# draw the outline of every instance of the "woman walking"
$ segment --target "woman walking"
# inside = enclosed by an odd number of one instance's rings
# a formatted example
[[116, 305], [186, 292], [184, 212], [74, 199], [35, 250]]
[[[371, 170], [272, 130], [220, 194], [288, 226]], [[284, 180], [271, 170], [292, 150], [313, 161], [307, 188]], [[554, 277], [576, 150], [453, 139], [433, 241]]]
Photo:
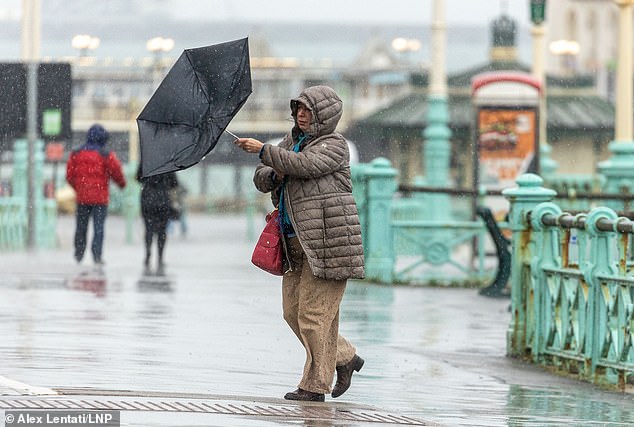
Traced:
[[[360, 223], [352, 189], [348, 145], [344, 138], [334, 131], [343, 113], [342, 101], [332, 88], [325, 86], [314, 86], [306, 89], [289, 102], [295, 125], [278, 146], [263, 143], [254, 138], [238, 138], [234, 143], [249, 153], [258, 153], [262, 163], [255, 170], [254, 183], [259, 191], [271, 194], [273, 205], [279, 208], [282, 228], [286, 243], [287, 269], [282, 278], [283, 312], [284, 318], [306, 350], [306, 358], [302, 377], [297, 389], [284, 395], [287, 400], [324, 401], [327, 393], [336, 398], [349, 389], [353, 372], [360, 370], [365, 362], [356, 353], [355, 347], [339, 333], [339, 310], [348, 279], [364, 278], [364, 262]], [[335, 370], [337, 374], [336, 384], [331, 390]]]

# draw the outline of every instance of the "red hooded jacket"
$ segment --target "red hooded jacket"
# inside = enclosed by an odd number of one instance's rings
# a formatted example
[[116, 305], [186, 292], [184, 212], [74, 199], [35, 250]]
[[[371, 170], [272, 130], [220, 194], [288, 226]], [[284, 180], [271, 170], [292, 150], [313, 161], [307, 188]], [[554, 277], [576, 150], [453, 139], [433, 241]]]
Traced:
[[111, 178], [119, 187], [124, 188], [126, 183], [120, 162], [114, 153], [102, 148], [108, 136], [103, 128], [94, 131], [92, 127], [89, 131], [87, 143], [71, 153], [67, 163], [66, 180], [75, 191], [78, 204], [95, 205], [107, 205], [109, 201], [109, 182]]

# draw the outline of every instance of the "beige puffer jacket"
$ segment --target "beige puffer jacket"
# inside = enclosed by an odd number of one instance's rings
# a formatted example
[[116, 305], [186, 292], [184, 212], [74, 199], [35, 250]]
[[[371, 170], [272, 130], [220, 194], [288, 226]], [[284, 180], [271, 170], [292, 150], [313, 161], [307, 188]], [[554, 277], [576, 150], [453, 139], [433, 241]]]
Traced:
[[[262, 164], [255, 169], [254, 182], [259, 192], [272, 192], [273, 205], [278, 206], [282, 178], [276, 175], [288, 175], [284, 197], [285, 205], [314, 275], [329, 280], [339, 280], [364, 277], [364, 260], [359, 217], [352, 191], [348, 145], [341, 135], [334, 132], [342, 114], [342, 102], [334, 90], [326, 86], [314, 86], [306, 89], [296, 98], [291, 101], [291, 108], [295, 123], [293, 129], [278, 146], [266, 144], [261, 153]], [[296, 113], [298, 101], [307, 106], [312, 112], [311, 134], [299, 153], [295, 153], [292, 148], [300, 131], [297, 125]]]

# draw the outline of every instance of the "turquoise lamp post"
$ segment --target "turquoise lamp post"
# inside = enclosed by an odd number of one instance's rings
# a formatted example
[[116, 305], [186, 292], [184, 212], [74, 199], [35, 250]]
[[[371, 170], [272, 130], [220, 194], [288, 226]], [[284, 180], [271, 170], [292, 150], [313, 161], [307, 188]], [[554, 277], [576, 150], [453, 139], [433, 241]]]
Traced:
[[[609, 193], [620, 193], [624, 191], [634, 194], [634, 152], [633, 129], [633, 112], [632, 51], [632, 13], [634, 0], [614, 0], [619, 8], [619, 21], [617, 79], [616, 95], [615, 139], [608, 145], [613, 157], [598, 164], [599, 171], [606, 177], [605, 191]], [[616, 208], [615, 203], [611, 203], [610, 207]]]
[[[432, 64], [427, 114], [426, 120], [427, 124], [423, 134], [425, 140], [424, 147], [424, 158], [425, 184], [432, 187], [439, 187], [443, 188], [449, 186], [450, 148], [449, 140], [451, 136], [451, 132], [448, 126], [449, 118], [447, 95], [446, 72], [446, 40], [444, 4], [444, 0], [434, 0], [432, 28]], [[450, 209], [449, 197], [443, 193], [426, 195], [429, 207], [428, 214], [430, 220], [447, 220]]]

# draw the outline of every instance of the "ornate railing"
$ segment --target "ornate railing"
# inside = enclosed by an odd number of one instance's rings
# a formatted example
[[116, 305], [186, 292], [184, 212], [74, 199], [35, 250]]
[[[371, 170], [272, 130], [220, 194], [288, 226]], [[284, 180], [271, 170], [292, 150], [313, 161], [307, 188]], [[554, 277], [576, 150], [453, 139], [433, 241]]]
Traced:
[[21, 200], [15, 197], [0, 197], [0, 251], [24, 249], [26, 241], [26, 226], [27, 228], [25, 207]]
[[[401, 186], [396, 185], [396, 172], [387, 159], [378, 158], [369, 164], [356, 165], [353, 169], [353, 190], [360, 213], [366, 257], [366, 275], [368, 279], [385, 283], [431, 284], [465, 286], [484, 286], [495, 276], [496, 263], [492, 260], [487, 263], [487, 229], [482, 220], [472, 214], [470, 197], [459, 190]], [[437, 215], [438, 207], [434, 205], [434, 196], [452, 198], [447, 204], [456, 214], [452, 216], [446, 212]]]
[[[16, 140], [14, 147], [14, 162], [12, 170], [12, 197], [0, 197], [0, 251], [18, 250], [27, 247], [27, 206], [29, 202], [27, 195], [28, 180], [27, 171], [27, 140]], [[37, 140], [34, 147], [33, 170], [33, 184], [34, 192], [32, 201], [34, 205], [34, 244], [39, 248], [50, 248], [57, 245], [56, 225], [57, 221], [57, 205], [54, 199], [44, 199], [43, 182], [44, 149], [42, 140]]]
[[555, 196], [555, 192], [541, 187], [541, 179], [534, 175], [525, 175], [518, 180], [519, 187], [505, 192], [511, 203], [510, 225], [513, 231], [512, 286], [512, 317], [507, 337], [509, 355], [529, 357], [537, 363], [551, 366], [594, 383], [617, 385], [623, 389], [634, 373], [634, 346], [631, 328], [634, 324], [634, 278], [630, 273], [630, 260], [632, 255], [634, 224], [629, 218], [619, 217], [615, 211], [606, 207], [598, 207], [586, 213], [569, 214], [565, 212], [556, 204], [549, 201]]

